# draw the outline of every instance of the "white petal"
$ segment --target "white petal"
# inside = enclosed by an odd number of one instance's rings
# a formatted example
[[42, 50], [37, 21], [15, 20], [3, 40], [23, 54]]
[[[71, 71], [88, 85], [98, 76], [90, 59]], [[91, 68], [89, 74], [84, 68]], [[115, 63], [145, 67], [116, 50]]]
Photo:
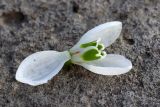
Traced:
[[71, 50], [76, 48], [80, 46], [78, 45], [85, 43], [97, 40], [100, 38], [102, 43], [106, 46], [104, 47], [107, 47], [113, 43], [119, 36], [122, 28], [122, 23], [118, 21], [112, 21], [114, 22], [110, 22], [102, 24], [90, 30], [82, 36], [78, 43], [74, 46]]
[[20, 82], [35, 86], [38, 85], [45, 83], [58, 73], [61, 69], [63, 67], [64, 63], [70, 59], [70, 56], [68, 51], [61, 52], [53, 51], [42, 51], [33, 54], [29, 56], [25, 59], [23, 60], [18, 69], [16, 75], [16, 80], [20, 81]]
[[98, 60], [91, 63], [86, 63], [82, 64], [83, 67], [95, 73], [103, 75], [118, 75], [123, 74], [127, 72], [132, 68], [132, 64], [130, 60], [126, 59], [124, 56], [113, 54], [108, 54], [104, 59]]

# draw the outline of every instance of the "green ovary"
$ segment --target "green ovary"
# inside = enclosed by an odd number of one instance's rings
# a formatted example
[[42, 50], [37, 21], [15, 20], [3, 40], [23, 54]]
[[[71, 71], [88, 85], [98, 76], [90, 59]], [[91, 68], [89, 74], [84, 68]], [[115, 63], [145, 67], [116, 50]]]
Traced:
[[81, 57], [82, 57], [83, 60], [88, 61], [96, 60], [101, 58], [100, 52], [96, 49], [92, 48], [94, 49], [91, 49], [83, 53]]

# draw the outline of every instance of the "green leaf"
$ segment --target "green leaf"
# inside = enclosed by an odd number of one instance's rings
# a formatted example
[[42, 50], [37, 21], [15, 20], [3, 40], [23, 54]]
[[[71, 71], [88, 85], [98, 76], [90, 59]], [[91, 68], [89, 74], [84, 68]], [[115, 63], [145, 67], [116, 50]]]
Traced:
[[64, 69], [69, 70], [72, 64], [72, 61], [71, 60], [67, 60], [69, 61], [65, 62], [64, 67]]

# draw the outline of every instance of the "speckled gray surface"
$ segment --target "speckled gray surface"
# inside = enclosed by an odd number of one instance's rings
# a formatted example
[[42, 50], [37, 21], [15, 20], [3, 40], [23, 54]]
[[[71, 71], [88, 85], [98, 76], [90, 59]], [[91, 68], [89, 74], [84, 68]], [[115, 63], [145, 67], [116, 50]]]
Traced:
[[[75, 1], [69, 0], [0, 0], [0, 107], [159, 107], [160, 105], [160, 0], [79, 0]], [[63, 68], [58, 75], [46, 84], [35, 87], [20, 83], [15, 80], [16, 71], [21, 61], [26, 57], [34, 52], [53, 49], [54, 50], [61, 51], [66, 50], [72, 47], [86, 31], [103, 22], [118, 20], [123, 22], [123, 30], [119, 38], [116, 42], [106, 49], [107, 53], [115, 53], [124, 55], [132, 61], [134, 67], [129, 73], [118, 76], [103, 76], [95, 74], [79, 66], [72, 66], [69, 68]]]

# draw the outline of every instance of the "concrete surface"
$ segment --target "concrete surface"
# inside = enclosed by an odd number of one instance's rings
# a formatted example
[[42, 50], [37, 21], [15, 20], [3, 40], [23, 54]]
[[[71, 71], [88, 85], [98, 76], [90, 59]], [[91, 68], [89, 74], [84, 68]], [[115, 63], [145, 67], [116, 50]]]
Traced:
[[[160, 107], [160, 0], [74, 0], [76, 1], [68, 0], [0, 0], [0, 107]], [[132, 61], [134, 67], [129, 73], [118, 76], [103, 76], [95, 74], [79, 66], [72, 66], [69, 68], [63, 68], [58, 75], [46, 84], [36, 87], [32, 87], [28, 85], [17, 82], [15, 78], [16, 71], [21, 61], [29, 55], [35, 52], [45, 50], [53, 50], [62, 51], [71, 48], [79, 39], [84, 33], [95, 26], [108, 21], [113, 21], [118, 20], [123, 22], [123, 30], [119, 39], [111, 46], [106, 49], [107, 53], [115, 53], [124, 55]]]

